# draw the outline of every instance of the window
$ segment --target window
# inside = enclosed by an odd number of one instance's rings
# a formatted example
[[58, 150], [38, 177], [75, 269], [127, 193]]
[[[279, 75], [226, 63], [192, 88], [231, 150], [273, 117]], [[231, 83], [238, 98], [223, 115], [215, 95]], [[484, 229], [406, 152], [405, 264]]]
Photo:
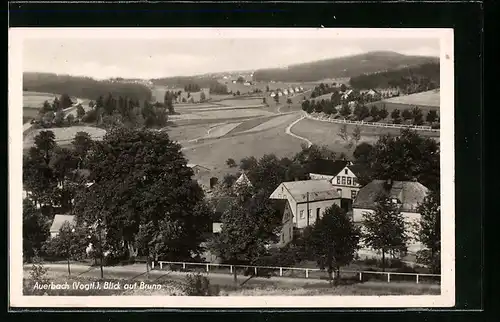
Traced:
[[352, 190], [351, 193], [351, 199], [355, 200], [353, 199], [355, 199], [357, 195], [357, 191], [356, 190]]
[[318, 221], [320, 216], [320, 208], [316, 208], [316, 221]]
[[346, 177], [344, 176], [342, 176], [342, 184], [345, 185], [346, 183]]
[[304, 211], [302, 210], [300, 210], [300, 219], [304, 219]]
[[341, 179], [340, 176], [337, 176], [337, 184], [341, 184], [341, 180], [340, 182]]
[[283, 185], [281, 188], [281, 192], [285, 191], [284, 190]]
[[346, 167], [345, 171], [345, 174], [348, 175], [348, 169]]
[[341, 198], [342, 196], [342, 189], [337, 189], [337, 193], [338, 193]]
[[355, 178], [353, 178], [353, 185], [357, 185], [357, 179]]
[[347, 185], [351, 185], [351, 178], [349, 177], [347, 177]]

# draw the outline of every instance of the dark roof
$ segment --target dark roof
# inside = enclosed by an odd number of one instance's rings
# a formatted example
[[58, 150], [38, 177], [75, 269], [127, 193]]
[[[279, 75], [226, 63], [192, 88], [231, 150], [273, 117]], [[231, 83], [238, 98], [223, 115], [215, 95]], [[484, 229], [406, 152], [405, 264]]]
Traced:
[[353, 164], [355, 165], [350, 165], [348, 166], [349, 170], [353, 172], [356, 177], [369, 176], [370, 174], [370, 169], [367, 167], [361, 164]]
[[343, 168], [349, 164], [349, 161], [339, 160], [314, 160], [308, 164], [308, 172], [311, 173], [327, 175], [331, 175], [336, 176]]
[[396, 198], [401, 206], [401, 211], [410, 212], [415, 212], [417, 205], [423, 201], [429, 190], [424, 186], [418, 182], [414, 181], [393, 181], [392, 185], [388, 186], [386, 184], [386, 180], [373, 180], [364, 187], [360, 189], [353, 204], [353, 208], [371, 209], [375, 209], [375, 201], [378, 195], [382, 194], [392, 198]]

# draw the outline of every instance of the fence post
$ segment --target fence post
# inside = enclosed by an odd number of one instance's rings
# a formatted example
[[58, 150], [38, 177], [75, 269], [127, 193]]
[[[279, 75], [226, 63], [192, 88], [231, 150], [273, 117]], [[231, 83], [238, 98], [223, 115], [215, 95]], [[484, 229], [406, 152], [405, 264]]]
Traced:
[[153, 260], [151, 264], [152, 268], [153, 270], [155, 265]]
[[420, 275], [416, 274], [416, 283], [419, 284], [419, 276]]
[[233, 273], [233, 267], [234, 266], [230, 265], [230, 273]]
[[283, 276], [283, 271], [281, 266], [280, 269], [280, 276]]
[[254, 272], [256, 276], [257, 274], [257, 267], [254, 267]]
[[206, 271], [209, 272], [209, 264], [206, 264]]
[[363, 273], [359, 272], [359, 280], [362, 281], [362, 274]]
[[160, 262], [160, 269], [163, 269], [163, 264], [164, 263]]
[[305, 274], [307, 279], [309, 276], [308, 269], [305, 269]]
[[390, 283], [390, 273], [387, 273], [387, 282]]
[[186, 269], [186, 265], [187, 264], [183, 263], [183, 269]]

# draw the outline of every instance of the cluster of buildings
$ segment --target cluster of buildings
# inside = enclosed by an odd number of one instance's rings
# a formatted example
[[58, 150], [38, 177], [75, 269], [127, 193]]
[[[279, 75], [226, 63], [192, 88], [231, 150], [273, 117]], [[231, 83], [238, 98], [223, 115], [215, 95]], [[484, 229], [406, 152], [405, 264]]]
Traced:
[[296, 87], [290, 87], [287, 89], [279, 89], [275, 91], [271, 91], [269, 95], [274, 98], [276, 96], [282, 97], [281, 96], [293, 95], [293, 94], [302, 92], [304, 90], [302, 86], [298, 86]]

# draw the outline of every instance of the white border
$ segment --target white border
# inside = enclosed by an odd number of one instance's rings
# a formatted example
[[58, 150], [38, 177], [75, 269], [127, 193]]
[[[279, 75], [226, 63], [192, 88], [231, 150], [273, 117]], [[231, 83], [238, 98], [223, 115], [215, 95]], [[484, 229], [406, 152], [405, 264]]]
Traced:
[[[9, 232], [10, 306], [15, 307], [88, 307], [97, 308], [101, 307], [198, 308], [222, 307], [231, 308], [266, 308], [270, 307], [283, 308], [353, 308], [382, 307], [386, 308], [435, 307], [452, 307], [455, 303], [455, 224], [454, 127], [454, 76], [453, 29], [379, 29], [351, 28], [347, 29], [309, 28], [147, 28], [147, 32], [140, 28], [10, 28], [9, 33], [9, 137]], [[30, 38], [106, 39], [133, 38], [137, 39], [194, 38], [308, 38], [377, 38], [429, 38], [440, 39], [441, 128], [440, 137], [441, 158], [442, 260], [442, 272], [441, 295], [435, 296], [295, 296], [189, 297], [147, 296], [104, 296], [72, 297], [23, 296], [22, 291], [22, 143], [22, 104], [23, 40]]]

